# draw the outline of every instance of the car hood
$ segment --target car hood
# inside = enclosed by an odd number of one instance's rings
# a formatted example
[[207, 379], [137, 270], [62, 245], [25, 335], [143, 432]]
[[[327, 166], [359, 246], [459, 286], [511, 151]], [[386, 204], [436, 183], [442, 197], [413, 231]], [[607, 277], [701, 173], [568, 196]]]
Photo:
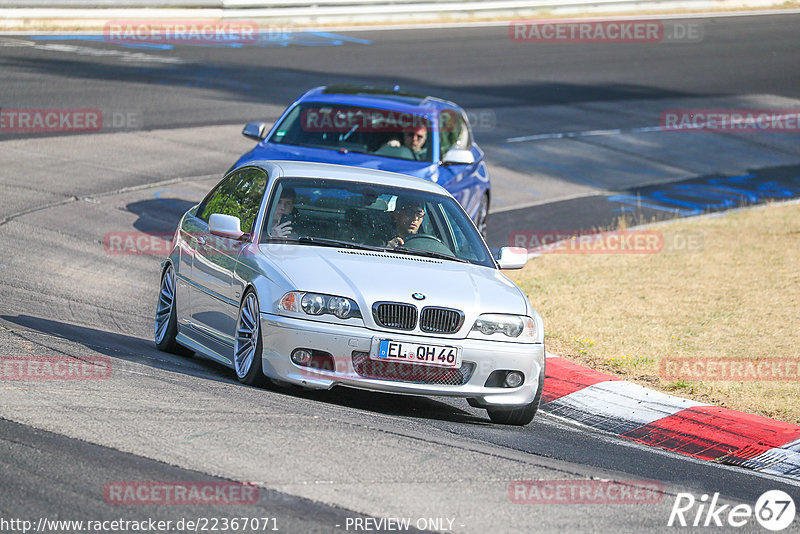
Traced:
[[[261, 244], [260, 251], [282, 275], [283, 282], [290, 285], [283, 290], [300, 290], [344, 296], [356, 300], [367, 323], [372, 304], [379, 301], [401, 302], [414, 304], [419, 308], [426, 306], [441, 306], [459, 309], [464, 312], [467, 321], [473, 320], [481, 313], [527, 314], [527, 299], [521, 289], [498, 270], [470, 264], [411, 255], [304, 245]], [[415, 292], [425, 295], [424, 301], [417, 301], [411, 297]]]
[[269, 143], [264, 143], [257, 146], [237, 161], [236, 166], [250, 161], [261, 160], [270, 160], [279, 161], [284, 160], [339, 164], [399, 173], [435, 181], [434, 177], [439, 167], [429, 162], [423, 162], [384, 157], [353, 152], [344, 153], [333, 150]]

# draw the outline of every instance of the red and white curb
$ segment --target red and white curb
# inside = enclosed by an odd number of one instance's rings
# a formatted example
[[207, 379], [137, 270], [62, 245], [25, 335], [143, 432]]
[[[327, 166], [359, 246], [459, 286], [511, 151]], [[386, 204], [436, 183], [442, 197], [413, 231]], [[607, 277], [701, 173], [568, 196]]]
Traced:
[[556, 356], [548, 355], [546, 365], [546, 375], [541, 408], [544, 412], [631, 440], [701, 459], [709, 460], [800, 480], [800, 426], [693, 401], [661, 393], [577, 364]]

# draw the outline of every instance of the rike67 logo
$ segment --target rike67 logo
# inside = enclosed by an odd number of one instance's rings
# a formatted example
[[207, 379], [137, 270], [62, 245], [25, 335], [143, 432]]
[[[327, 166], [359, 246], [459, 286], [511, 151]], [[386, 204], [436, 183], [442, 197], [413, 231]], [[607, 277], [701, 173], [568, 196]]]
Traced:
[[709, 495], [705, 494], [698, 499], [690, 493], [678, 493], [669, 517], [668, 526], [693, 527], [743, 527], [747, 525], [752, 525], [753, 518], [765, 529], [776, 532], [786, 529], [794, 522], [796, 514], [795, 502], [789, 494], [780, 490], [770, 490], [761, 495], [753, 506], [746, 504], [719, 504], [719, 493], [714, 493], [709, 500]]

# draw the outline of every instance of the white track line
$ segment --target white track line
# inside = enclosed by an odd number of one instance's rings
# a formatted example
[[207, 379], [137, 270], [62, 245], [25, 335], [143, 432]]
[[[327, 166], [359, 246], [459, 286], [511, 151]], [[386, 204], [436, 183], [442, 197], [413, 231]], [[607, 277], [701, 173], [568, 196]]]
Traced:
[[[622, 129], [623, 128], [613, 129], [547, 133], [507, 138], [504, 142], [511, 143], [515, 143], [548, 139], [575, 138], [599, 136], [604, 136], [637, 133], [664, 132], [681, 132], [687, 130], [706, 130], [712, 133], [725, 133], [730, 134], [741, 133], [732, 128], [707, 128], [705, 124], [700, 125], [688, 125], [677, 127], [651, 126]], [[746, 119], [736, 128], [758, 128], [757, 121]], [[777, 120], [782, 120], [786, 118], [798, 116], [794, 113], [789, 114], [784, 114], [773, 116]], [[761, 113], [767, 110], [752, 110]], [[788, 129], [786, 133], [795, 133]], [[765, 130], [765, 132], [774, 132], [771, 130]]]

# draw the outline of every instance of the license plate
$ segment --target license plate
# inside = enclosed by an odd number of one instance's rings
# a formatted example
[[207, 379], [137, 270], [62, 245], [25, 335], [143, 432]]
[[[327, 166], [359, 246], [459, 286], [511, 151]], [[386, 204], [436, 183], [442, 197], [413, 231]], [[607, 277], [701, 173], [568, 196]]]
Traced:
[[454, 368], [460, 368], [462, 355], [461, 347], [421, 344], [406, 342], [401, 342], [385, 339], [379, 339], [376, 348], [373, 343], [372, 359], [397, 361], [415, 364]]

